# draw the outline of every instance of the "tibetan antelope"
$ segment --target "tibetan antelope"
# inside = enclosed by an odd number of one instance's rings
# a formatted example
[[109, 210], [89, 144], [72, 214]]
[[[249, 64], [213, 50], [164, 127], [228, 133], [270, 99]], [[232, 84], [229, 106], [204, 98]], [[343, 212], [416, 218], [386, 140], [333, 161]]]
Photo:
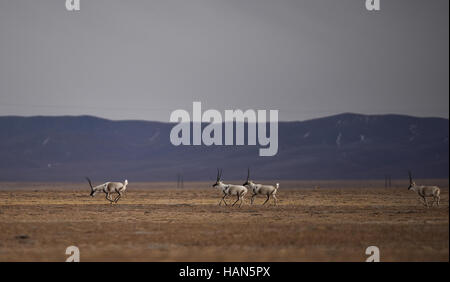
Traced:
[[265, 195], [267, 198], [265, 202], [262, 204], [265, 205], [269, 200], [271, 195], [272, 197], [276, 206], [278, 201], [276, 195], [279, 187], [279, 183], [276, 183], [276, 186], [268, 185], [257, 184], [250, 180], [249, 181], [250, 175], [250, 170], [248, 167], [248, 173], [246, 182], [243, 185], [251, 189], [252, 193], [253, 193], [251, 199], [251, 204], [253, 204], [254, 199], [258, 194], [261, 195]]
[[[107, 182], [103, 184], [93, 187], [91, 180], [87, 177], [86, 178], [90, 186], [91, 190], [90, 196], [93, 197], [99, 192], [104, 192], [106, 195], [106, 199], [111, 202], [110, 203], [110, 204], [117, 203], [127, 188], [128, 182], [129, 181], [125, 180], [124, 183], [116, 182]], [[113, 199], [112, 200], [110, 196], [114, 193], [115, 193], [119, 194]]]
[[429, 207], [428, 200], [427, 202], [427, 197], [431, 197], [433, 198], [433, 202], [431, 204], [432, 207], [435, 202], [438, 207], [440, 203], [440, 188], [436, 186], [426, 186], [418, 185], [413, 181], [411, 171], [408, 171], [409, 175], [409, 179], [410, 183], [408, 189], [417, 192], [420, 197], [422, 198], [423, 202], [423, 204]]
[[242, 205], [244, 198], [248, 191], [248, 190], [245, 186], [228, 184], [223, 183], [221, 179], [222, 175], [222, 171], [221, 169], [219, 174], [219, 169], [217, 169], [217, 173], [216, 182], [212, 185], [213, 189], [217, 187], [221, 189], [223, 193], [223, 197], [219, 203], [220, 206], [223, 201], [226, 205], [228, 205], [226, 201], [225, 200], [226, 197], [231, 196], [237, 196], [237, 200], [231, 205], [234, 206], [239, 200], [240, 202], [239, 207]]

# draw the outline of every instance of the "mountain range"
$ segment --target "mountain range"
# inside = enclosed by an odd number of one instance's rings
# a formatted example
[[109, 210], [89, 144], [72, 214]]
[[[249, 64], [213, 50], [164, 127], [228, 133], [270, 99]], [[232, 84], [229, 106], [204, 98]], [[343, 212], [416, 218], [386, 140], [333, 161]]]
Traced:
[[28, 117], [8, 116], [0, 117], [0, 181], [82, 181], [87, 175], [98, 181], [128, 179], [132, 181], [176, 181], [178, 174], [182, 174], [185, 181], [203, 180], [214, 181], [217, 167], [223, 168], [224, 179], [242, 179], [246, 177], [247, 167], [251, 167], [253, 179], [294, 179], [380, 179], [389, 174], [394, 178], [406, 178], [408, 169], [412, 170], [416, 178], [449, 178], [449, 120], [442, 118], [425, 118], [397, 115], [364, 115], [347, 113], [305, 121], [279, 123], [279, 141], [278, 154], [273, 157], [259, 157], [259, 146], [173, 146], [168, 137], [174, 124], [148, 121], [114, 121], [90, 116]]

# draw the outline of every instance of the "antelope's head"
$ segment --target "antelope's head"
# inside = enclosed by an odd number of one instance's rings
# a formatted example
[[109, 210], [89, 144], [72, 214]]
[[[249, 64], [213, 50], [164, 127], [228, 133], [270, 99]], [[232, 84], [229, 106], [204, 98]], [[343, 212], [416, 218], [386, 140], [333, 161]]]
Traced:
[[214, 188], [223, 186], [223, 182], [221, 181], [222, 173], [222, 168], [219, 173], [219, 169], [217, 169], [217, 171], [216, 182], [211, 186]]

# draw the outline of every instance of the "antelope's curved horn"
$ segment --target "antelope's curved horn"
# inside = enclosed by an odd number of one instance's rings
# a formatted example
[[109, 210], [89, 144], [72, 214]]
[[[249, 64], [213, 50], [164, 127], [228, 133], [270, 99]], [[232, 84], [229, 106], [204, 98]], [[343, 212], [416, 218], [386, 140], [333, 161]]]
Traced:
[[85, 177], [89, 184], [91, 188], [92, 191], [93, 189], [93, 188], [91, 180], [87, 177]]

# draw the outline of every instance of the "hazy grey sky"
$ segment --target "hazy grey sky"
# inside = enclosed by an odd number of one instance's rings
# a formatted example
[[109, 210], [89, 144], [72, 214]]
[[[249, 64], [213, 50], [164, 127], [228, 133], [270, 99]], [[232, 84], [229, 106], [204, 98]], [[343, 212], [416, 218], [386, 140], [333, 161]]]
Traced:
[[449, 0], [381, 0], [381, 12], [370, 12], [365, 9], [365, 0], [90, 0], [81, 0], [81, 12], [65, 11], [65, 0], [0, 0], [0, 115], [71, 115], [88, 114], [114, 119], [138, 119], [168, 121], [171, 111], [179, 108], [190, 110], [194, 101], [201, 101], [204, 108], [227, 109], [279, 109], [281, 120], [301, 120], [345, 112], [378, 114], [389, 113], [449, 117]]

